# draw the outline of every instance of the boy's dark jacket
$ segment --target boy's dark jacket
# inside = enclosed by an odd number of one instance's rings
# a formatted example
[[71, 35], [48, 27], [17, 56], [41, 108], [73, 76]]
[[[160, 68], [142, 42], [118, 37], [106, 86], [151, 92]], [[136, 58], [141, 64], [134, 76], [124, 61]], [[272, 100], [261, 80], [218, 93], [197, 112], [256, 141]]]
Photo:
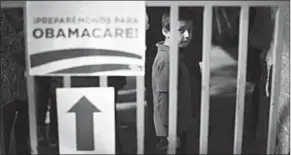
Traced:
[[[178, 128], [178, 132], [184, 132], [188, 130], [193, 120], [193, 108], [191, 100], [191, 89], [190, 74], [188, 66], [187, 66], [185, 57], [183, 54], [179, 54], [179, 58], [178, 83], [178, 92], [177, 90], [178, 96], [178, 103], [177, 101], [178, 107], [177, 105], [178, 117], [177, 121]], [[164, 45], [160, 43], [157, 44], [158, 50], [158, 52], [167, 52], [169, 57], [169, 53], [169, 47]], [[168, 56], [167, 60], [165, 61], [170, 61]]]

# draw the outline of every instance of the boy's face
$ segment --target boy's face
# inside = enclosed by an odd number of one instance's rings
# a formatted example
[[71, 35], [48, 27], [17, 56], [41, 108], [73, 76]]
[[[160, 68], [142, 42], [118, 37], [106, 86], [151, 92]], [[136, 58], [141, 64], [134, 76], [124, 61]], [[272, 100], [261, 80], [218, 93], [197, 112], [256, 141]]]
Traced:
[[[193, 22], [189, 20], [190, 21], [179, 21], [178, 25], [179, 29], [177, 31], [179, 32], [178, 45], [181, 48], [187, 47], [189, 44], [192, 38], [192, 34]], [[163, 33], [166, 38], [171, 38], [171, 34], [169, 30], [163, 29]]]

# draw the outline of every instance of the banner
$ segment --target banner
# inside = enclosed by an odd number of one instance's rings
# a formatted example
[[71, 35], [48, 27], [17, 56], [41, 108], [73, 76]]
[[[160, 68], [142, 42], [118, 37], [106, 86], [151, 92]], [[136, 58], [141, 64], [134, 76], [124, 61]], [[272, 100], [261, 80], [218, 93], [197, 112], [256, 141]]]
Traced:
[[144, 75], [145, 53], [145, 20], [146, 6], [144, 1], [26, 1], [26, 29], [27, 49], [29, 69], [29, 74], [33, 76], [130, 76], [137, 76]]

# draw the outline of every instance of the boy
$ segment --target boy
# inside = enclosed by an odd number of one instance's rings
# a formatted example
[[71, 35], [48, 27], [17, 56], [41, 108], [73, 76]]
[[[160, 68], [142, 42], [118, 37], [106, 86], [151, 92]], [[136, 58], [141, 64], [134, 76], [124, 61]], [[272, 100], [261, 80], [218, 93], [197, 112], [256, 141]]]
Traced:
[[[152, 67], [152, 86], [154, 102], [154, 122], [155, 126], [156, 134], [158, 138], [158, 145], [159, 149], [166, 150], [168, 142], [167, 140], [168, 132], [168, 126], [169, 96], [169, 69], [170, 41], [171, 37], [170, 26], [170, 21], [169, 12], [168, 10], [163, 13], [162, 19], [162, 33], [165, 37], [164, 41], [157, 43], [158, 51]], [[179, 36], [179, 42], [177, 43], [179, 48], [179, 62], [178, 85], [178, 120], [177, 118], [178, 146], [179, 144], [179, 138], [181, 142], [181, 147], [185, 146], [186, 137], [185, 135], [189, 130], [192, 120], [191, 90], [190, 81], [190, 75], [188, 67], [187, 68], [185, 57], [183, 57], [182, 50], [189, 45], [192, 38], [192, 30], [193, 24], [191, 15], [192, 15], [190, 11], [186, 9], [180, 9], [179, 16], [178, 30], [180, 35]], [[187, 148], [181, 148], [183, 150]]]

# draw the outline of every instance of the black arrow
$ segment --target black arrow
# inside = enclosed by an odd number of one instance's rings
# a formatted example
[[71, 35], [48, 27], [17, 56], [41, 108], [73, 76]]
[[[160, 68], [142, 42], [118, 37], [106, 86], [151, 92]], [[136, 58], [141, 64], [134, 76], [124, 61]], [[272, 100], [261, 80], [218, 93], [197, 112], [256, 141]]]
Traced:
[[77, 150], [80, 151], [92, 151], [95, 149], [94, 146], [94, 130], [93, 113], [96, 112], [102, 112], [92, 104], [87, 98], [83, 96], [68, 112], [70, 113], [71, 112], [75, 113], [76, 119], [76, 128], [77, 146]]

